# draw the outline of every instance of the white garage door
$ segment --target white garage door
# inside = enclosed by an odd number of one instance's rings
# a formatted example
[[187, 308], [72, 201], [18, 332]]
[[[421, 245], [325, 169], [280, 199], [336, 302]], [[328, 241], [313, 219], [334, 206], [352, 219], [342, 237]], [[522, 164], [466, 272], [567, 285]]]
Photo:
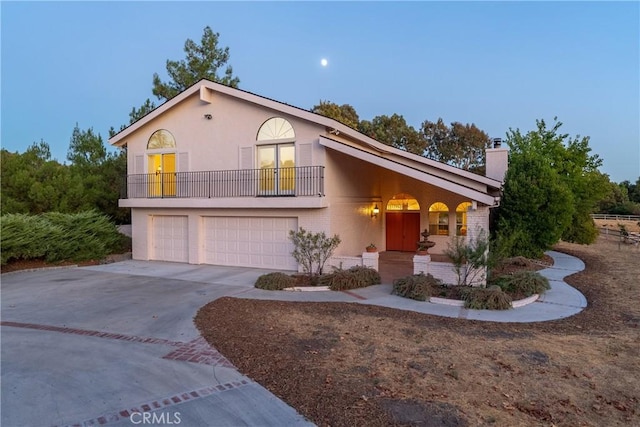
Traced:
[[291, 254], [294, 248], [288, 237], [289, 230], [297, 230], [297, 218], [236, 217], [204, 217], [204, 224], [204, 262], [210, 264], [292, 270], [297, 270], [297, 264]]
[[188, 262], [188, 220], [187, 216], [152, 216], [152, 242], [151, 259], [156, 260], [180, 262]]

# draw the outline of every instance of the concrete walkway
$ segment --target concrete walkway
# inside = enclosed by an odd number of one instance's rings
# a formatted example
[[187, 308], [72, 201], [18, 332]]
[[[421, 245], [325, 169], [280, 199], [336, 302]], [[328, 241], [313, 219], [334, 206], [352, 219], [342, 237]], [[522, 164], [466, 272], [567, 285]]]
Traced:
[[562, 253], [551, 251], [546, 253], [554, 259], [554, 265], [538, 272], [550, 280], [551, 289], [541, 296], [539, 300], [531, 304], [521, 307], [508, 310], [473, 310], [451, 306], [418, 301], [391, 295], [392, 284], [384, 284], [343, 292], [282, 292], [264, 291], [257, 289], [249, 290], [237, 296], [242, 298], [267, 299], [293, 301], [339, 301], [375, 305], [447, 317], [496, 322], [512, 322], [517, 323], [547, 321], [564, 318], [577, 314], [587, 306], [587, 301], [583, 294], [562, 280], [565, 277], [583, 270], [585, 266], [581, 259]]
[[13, 426], [92, 425], [127, 426], [142, 425], [142, 412], [155, 415], [155, 425], [208, 426], [305, 426], [311, 423], [263, 387], [237, 371], [233, 365], [201, 338], [193, 323], [193, 317], [202, 305], [224, 296], [295, 301], [335, 301], [376, 305], [442, 316], [499, 322], [534, 322], [564, 318], [580, 312], [588, 304], [583, 295], [561, 279], [585, 268], [580, 259], [550, 251], [555, 265], [540, 272], [551, 280], [551, 288], [538, 303], [506, 311], [465, 310], [461, 308], [416, 301], [390, 295], [391, 285], [385, 284], [347, 292], [275, 292], [253, 288], [256, 278], [270, 270], [130, 260], [111, 264], [79, 268], [50, 269], [2, 274], [1, 425]]

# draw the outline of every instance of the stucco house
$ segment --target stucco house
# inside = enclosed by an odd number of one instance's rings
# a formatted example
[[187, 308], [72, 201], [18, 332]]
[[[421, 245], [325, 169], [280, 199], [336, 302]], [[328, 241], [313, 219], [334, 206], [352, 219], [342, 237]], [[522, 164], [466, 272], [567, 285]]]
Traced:
[[480, 228], [488, 229], [489, 210], [498, 204], [501, 182], [506, 169], [507, 151], [499, 147], [487, 150], [487, 176], [481, 176], [384, 145], [332, 119], [261, 96], [206, 80], [202, 80], [108, 140], [114, 146], [127, 148], [128, 171], [120, 206], [132, 208], [133, 259], [297, 270], [288, 233], [299, 227], [316, 232], [323, 231], [328, 235], [338, 234], [342, 241], [335, 254], [335, 262], [361, 257], [366, 246], [374, 242], [380, 251], [415, 251], [422, 230], [428, 228], [436, 245], [430, 252], [441, 253], [453, 235], [470, 235]]

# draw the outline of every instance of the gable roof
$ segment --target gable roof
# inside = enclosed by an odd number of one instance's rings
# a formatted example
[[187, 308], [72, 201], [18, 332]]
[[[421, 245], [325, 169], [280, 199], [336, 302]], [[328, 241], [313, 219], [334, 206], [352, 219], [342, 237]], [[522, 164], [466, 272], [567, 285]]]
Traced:
[[491, 206], [499, 200], [497, 196], [501, 187], [501, 182], [434, 160], [407, 152], [384, 144], [334, 119], [294, 106], [249, 92], [204, 79], [202, 79], [173, 98], [167, 101], [140, 119], [119, 132], [109, 139], [109, 143], [116, 146], [125, 146], [127, 137], [171, 108], [197, 93], [203, 102], [211, 102], [212, 94], [217, 92], [317, 124], [325, 126], [331, 134], [340, 135], [340, 140], [320, 136], [320, 143], [324, 146], [352, 155], [357, 151], [369, 153], [367, 161], [375, 163], [373, 156], [385, 160], [385, 165], [390, 166], [391, 162], [397, 165], [398, 172], [411, 176], [422, 174], [428, 175], [428, 180], [424, 177], [417, 179], [444, 188]]

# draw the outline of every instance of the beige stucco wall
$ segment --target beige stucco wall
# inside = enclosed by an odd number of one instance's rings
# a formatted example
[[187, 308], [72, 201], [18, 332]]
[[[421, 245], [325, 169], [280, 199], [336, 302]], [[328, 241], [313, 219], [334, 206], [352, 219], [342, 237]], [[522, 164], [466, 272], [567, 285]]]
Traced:
[[[296, 132], [296, 165], [300, 166], [301, 145], [311, 147], [310, 163], [315, 166], [325, 166], [325, 198], [300, 197], [292, 198], [251, 198], [237, 199], [231, 210], [223, 208], [221, 199], [128, 199], [121, 202], [122, 206], [132, 207], [133, 255], [134, 259], [150, 259], [149, 215], [187, 215], [189, 223], [189, 263], [202, 263], [202, 228], [200, 219], [204, 216], [260, 216], [297, 217], [299, 226], [315, 232], [323, 231], [330, 235], [339, 234], [343, 242], [336, 252], [337, 256], [358, 256], [370, 242], [375, 243], [381, 252], [386, 248], [385, 221], [386, 203], [397, 193], [410, 193], [419, 201], [421, 209], [421, 229], [428, 228], [428, 207], [435, 202], [444, 202], [449, 208], [450, 235], [455, 233], [456, 205], [469, 200], [457, 194], [324, 147], [318, 141], [319, 135], [341, 140], [342, 136], [330, 135], [323, 126], [217, 92], [211, 92], [210, 103], [202, 100], [197, 92], [138, 129], [126, 138], [128, 150], [128, 174], [148, 173], [147, 155], [151, 152], [146, 148], [149, 137], [158, 129], [166, 129], [174, 135], [177, 146], [175, 150], [161, 150], [153, 152], [174, 152], [179, 155], [187, 153], [186, 162], [176, 159], [178, 172], [242, 169], [240, 150], [244, 147], [251, 147], [252, 159], [250, 168], [255, 168], [256, 136], [261, 125], [271, 117], [282, 117], [289, 121]], [[447, 246], [450, 236], [431, 236], [436, 243], [431, 253], [441, 253]], [[381, 211], [376, 218], [371, 218], [371, 211], [376, 203]], [[212, 120], [206, 119], [205, 114], [211, 114]]]
[[[385, 219], [386, 205], [393, 196], [399, 193], [407, 193], [415, 197], [420, 204], [421, 230], [429, 227], [428, 208], [435, 202], [445, 203], [449, 209], [449, 236], [430, 235], [430, 240], [435, 241], [437, 245], [429, 251], [435, 254], [442, 253], [455, 234], [456, 208], [460, 203], [471, 201], [459, 195], [399, 174], [384, 168], [351, 157], [329, 149], [327, 155], [327, 187], [332, 190], [326, 192], [331, 207], [330, 212], [332, 232], [339, 234], [343, 242], [340, 248], [339, 255], [354, 255], [362, 252], [367, 244], [374, 242], [380, 251], [386, 250], [386, 236]], [[376, 219], [371, 217], [371, 209], [377, 204], [381, 212]], [[416, 236], [417, 242], [421, 236]], [[482, 214], [487, 212], [486, 207]]]
[[[177, 146], [175, 150], [165, 149], [152, 152], [162, 152], [188, 153], [188, 170], [182, 170], [178, 161], [179, 172], [194, 171], [223, 170], [240, 169], [240, 147], [255, 147], [257, 134], [261, 125], [271, 117], [281, 117], [287, 119], [292, 125], [296, 134], [296, 145], [311, 144], [312, 150], [312, 160], [315, 165], [323, 165], [323, 149], [318, 143], [318, 135], [324, 131], [324, 127], [269, 109], [236, 99], [216, 92], [209, 103], [200, 100], [198, 94], [194, 94], [163, 114], [140, 128], [126, 139], [128, 150], [128, 174], [148, 173], [146, 155], [151, 152], [146, 149], [149, 138], [157, 129], [166, 129], [174, 136]], [[135, 156], [145, 156], [144, 171], [135, 171]], [[206, 119], [204, 114], [211, 114], [212, 120]]]

